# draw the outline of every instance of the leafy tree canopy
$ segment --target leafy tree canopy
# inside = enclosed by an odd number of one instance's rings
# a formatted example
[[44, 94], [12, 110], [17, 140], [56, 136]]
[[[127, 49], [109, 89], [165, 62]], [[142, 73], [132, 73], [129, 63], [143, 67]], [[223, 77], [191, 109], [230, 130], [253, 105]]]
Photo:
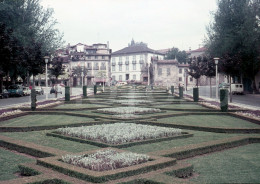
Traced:
[[181, 51], [177, 48], [174, 47], [168, 51], [166, 55], [165, 59], [177, 59], [179, 63], [186, 63], [188, 56], [186, 52], [185, 51]]

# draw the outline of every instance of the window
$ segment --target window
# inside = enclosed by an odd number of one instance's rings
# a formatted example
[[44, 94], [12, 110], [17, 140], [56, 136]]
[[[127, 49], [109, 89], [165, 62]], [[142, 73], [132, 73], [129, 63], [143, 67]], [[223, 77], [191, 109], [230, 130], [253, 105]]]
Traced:
[[105, 59], [105, 56], [102, 56], [102, 59]]
[[88, 56], [88, 59], [91, 59], [91, 56]]
[[136, 61], [136, 56], [134, 54], [133, 59], [133, 61]]
[[136, 64], [133, 64], [133, 70], [136, 70]]
[[158, 68], [158, 75], [162, 75], [162, 68]]
[[193, 78], [191, 76], [190, 78], [190, 82], [193, 82]]
[[112, 81], [115, 81], [116, 80], [115, 76], [112, 76]]
[[182, 77], [179, 77], [179, 81], [181, 82], [182, 81]]
[[113, 64], [112, 69], [112, 71], [115, 71], [115, 66]]
[[171, 75], [171, 73], [170, 68], [167, 68], [167, 76]]
[[129, 61], [129, 56], [126, 56], [126, 61]]
[[179, 73], [182, 74], [182, 69], [179, 69]]
[[95, 59], [98, 59], [98, 56], [95, 56]]
[[121, 63], [122, 61], [122, 57], [120, 55], [119, 60]]
[[119, 75], [119, 81], [122, 81], [122, 75]]
[[87, 68], [90, 69], [91, 67], [91, 63], [87, 63]]
[[136, 80], [136, 75], [134, 73], [133, 78], [133, 80]]
[[129, 71], [129, 65], [126, 65], [126, 71]]
[[122, 71], [122, 65], [119, 65], [119, 71]]

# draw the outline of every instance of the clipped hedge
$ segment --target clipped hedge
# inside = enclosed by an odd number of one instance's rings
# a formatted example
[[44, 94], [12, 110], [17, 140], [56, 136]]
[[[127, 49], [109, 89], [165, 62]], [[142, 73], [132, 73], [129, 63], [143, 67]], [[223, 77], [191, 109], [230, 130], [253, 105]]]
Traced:
[[171, 171], [167, 172], [164, 173], [167, 175], [172, 176], [180, 178], [187, 178], [191, 176], [192, 176], [192, 174], [194, 170], [193, 165], [189, 164], [181, 164], [178, 166], [179, 167]]
[[18, 165], [18, 167], [22, 176], [33, 176], [41, 174], [41, 173], [34, 169], [23, 165]]
[[[232, 137], [234, 138], [223, 139], [225, 140], [212, 141], [195, 145], [185, 146], [187, 147], [180, 148], [164, 151], [162, 151], [162, 152], [163, 156], [175, 158], [179, 160], [188, 158], [196, 156], [213, 152], [220, 151], [226, 149], [240, 146], [245, 145], [252, 143], [255, 143], [255, 141], [260, 141], [260, 137], [251, 139], [252, 138], [246, 137]], [[164, 152], [169, 152], [167, 153], [163, 153]]]
[[0, 140], [0, 146], [13, 150], [17, 151], [21, 153], [25, 153], [29, 155], [35, 156], [36, 157], [41, 158], [53, 156], [55, 155], [47, 152], [41, 151], [31, 147], [27, 147], [22, 145], [20, 145], [13, 143], [2, 140]]
[[26, 184], [71, 184], [71, 183], [63, 181], [64, 180], [58, 179], [45, 179], [47, 180], [40, 181], [29, 183]]
[[51, 133], [48, 133], [45, 135], [50, 136], [61, 138], [67, 140], [83, 143], [84, 143], [100, 147], [104, 148], [107, 147], [121, 148], [125, 148], [138, 145], [154, 143], [158, 142], [167, 141], [175, 139], [186, 138], [194, 136], [192, 135], [194, 134], [190, 134], [186, 132], [181, 133], [184, 135], [180, 135], [171, 137], [166, 137], [154, 139], [147, 140], [143, 141], [131, 142], [124, 144], [115, 145], [109, 144], [104, 143], [80, 138], [63, 135], [55, 132]]
[[146, 179], [137, 179], [135, 180], [130, 181], [126, 182], [119, 183], [122, 184], [165, 184], [161, 182], [158, 182]]
[[[59, 161], [60, 157], [43, 158], [37, 160], [37, 164], [57, 171], [67, 175], [73, 177], [87, 181], [97, 183], [102, 183], [107, 182], [111, 180], [114, 180], [127, 177], [136, 175], [149, 172], [151, 171], [160, 169], [171, 166], [175, 164], [176, 164], [176, 159], [172, 158], [161, 157], [151, 156], [152, 161], [148, 161], [148, 162], [136, 165], [118, 169], [107, 171], [99, 172], [81, 168], [82, 167], [73, 166], [69, 164]], [[84, 153], [87, 154], [89, 153]]]

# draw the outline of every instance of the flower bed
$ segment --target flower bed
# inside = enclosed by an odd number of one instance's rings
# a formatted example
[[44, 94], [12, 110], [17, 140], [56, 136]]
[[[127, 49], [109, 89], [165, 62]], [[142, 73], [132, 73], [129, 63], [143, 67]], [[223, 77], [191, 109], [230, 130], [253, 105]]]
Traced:
[[108, 149], [109, 150], [104, 150], [98, 151], [95, 153], [87, 155], [68, 155], [62, 156], [62, 161], [70, 164], [96, 171], [107, 171], [130, 166], [139, 164], [144, 163], [148, 161], [150, 157], [146, 155], [128, 152], [122, 152], [120, 153], [114, 150]]
[[127, 100], [115, 100], [112, 102], [116, 103], [128, 105], [135, 105], [148, 103], [152, 103], [152, 101], [146, 100], [141, 100], [129, 99]]
[[133, 107], [118, 107], [114, 108], [107, 108], [97, 109], [98, 112], [104, 113], [121, 114], [135, 114], [148, 113], [152, 113], [161, 112], [161, 110], [160, 109], [150, 108]]
[[140, 141], [165, 137], [170, 137], [180, 135], [182, 133], [181, 129], [170, 128], [154, 126], [149, 125], [145, 125], [130, 123], [116, 123], [112, 124], [105, 124], [99, 125], [87, 126], [68, 128], [60, 128], [56, 130], [57, 133], [68, 136], [74, 137], [78, 137], [82, 139], [86, 139], [105, 143], [115, 145], [127, 143], [132, 142]]
[[256, 111], [251, 110], [253, 111], [247, 110], [249, 111], [239, 111], [234, 113], [236, 114], [252, 118], [260, 120], [260, 110], [254, 110]]
[[4, 109], [0, 110], [0, 118], [3, 117], [14, 115], [22, 113], [22, 111], [18, 109], [18, 110], [7, 109]]
[[141, 98], [148, 98], [148, 96], [140, 96], [136, 95], [138, 96], [120, 96], [117, 98], [126, 98], [130, 99]]

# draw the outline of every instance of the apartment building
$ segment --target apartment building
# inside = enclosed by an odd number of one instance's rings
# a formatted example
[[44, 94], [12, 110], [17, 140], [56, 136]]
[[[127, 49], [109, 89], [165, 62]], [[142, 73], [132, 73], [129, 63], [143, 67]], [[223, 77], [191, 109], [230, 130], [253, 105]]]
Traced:
[[148, 48], [147, 44], [140, 42], [135, 43], [133, 39], [130, 44], [126, 47], [111, 54], [111, 72], [112, 82], [115, 83], [115, 82], [128, 81], [145, 84], [151, 83], [151, 72], [150, 70], [151, 58], [154, 57], [161, 59], [163, 59], [164, 55], [163, 54], [152, 49]]

